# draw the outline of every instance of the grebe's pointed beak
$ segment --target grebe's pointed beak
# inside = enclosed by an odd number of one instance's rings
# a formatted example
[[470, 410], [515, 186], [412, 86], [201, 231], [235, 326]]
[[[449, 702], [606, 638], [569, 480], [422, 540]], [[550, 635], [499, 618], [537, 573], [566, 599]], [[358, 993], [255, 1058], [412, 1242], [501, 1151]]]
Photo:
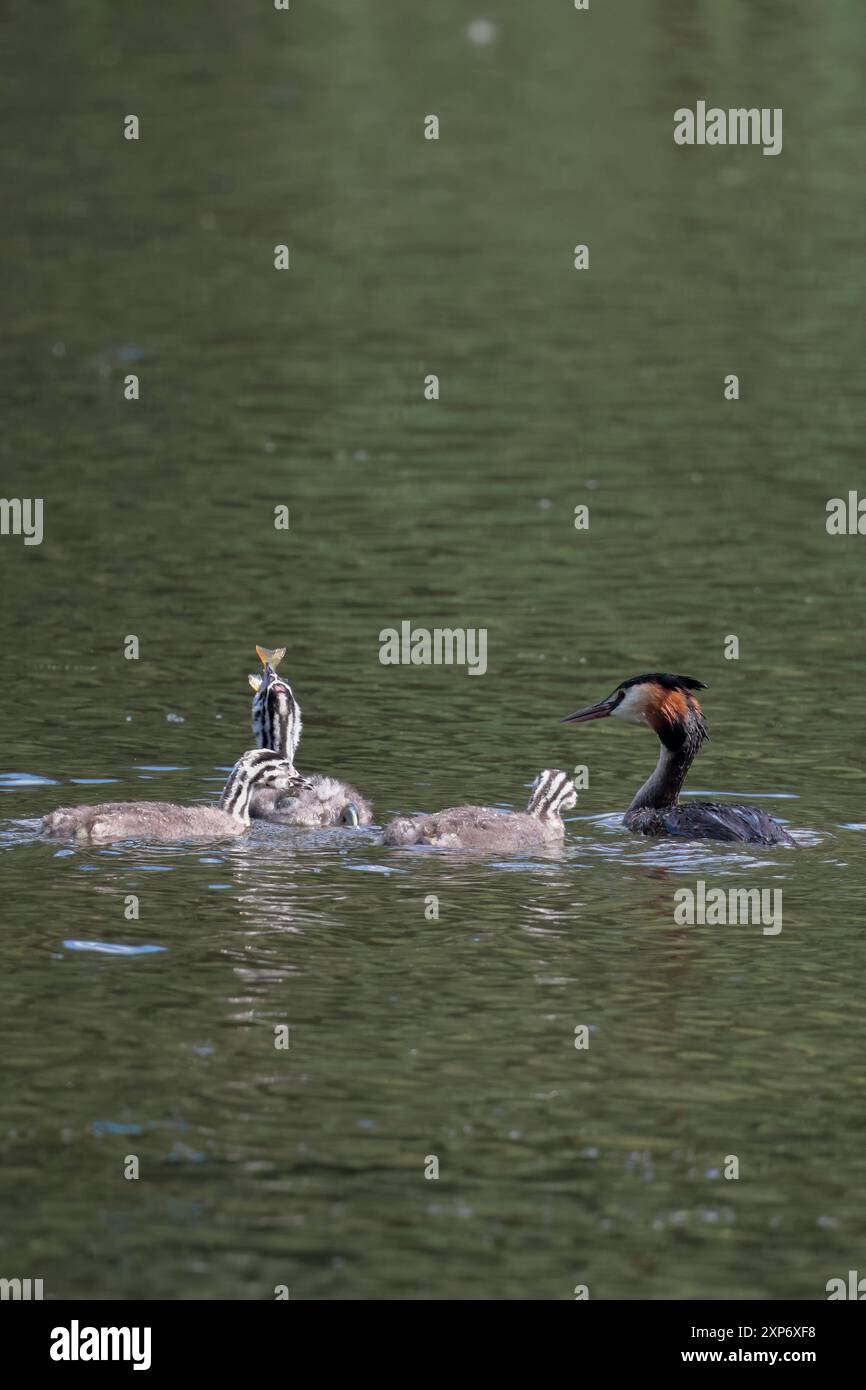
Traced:
[[607, 697], [595, 704], [579, 710], [561, 720], [564, 723], [584, 723], [610, 716], [616, 707], [617, 702], [611, 697]]

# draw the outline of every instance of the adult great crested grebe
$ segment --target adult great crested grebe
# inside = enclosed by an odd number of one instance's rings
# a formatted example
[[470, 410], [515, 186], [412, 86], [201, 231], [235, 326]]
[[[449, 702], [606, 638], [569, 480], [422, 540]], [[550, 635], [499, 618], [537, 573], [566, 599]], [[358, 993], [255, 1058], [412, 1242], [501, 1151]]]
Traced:
[[533, 784], [527, 812], [503, 812], [494, 808], [468, 805], [445, 809], [437, 813], [396, 818], [384, 828], [381, 844], [392, 846], [419, 844], [478, 850], [517, 850], [561, 844], [566, 832], [560, 813], [577, 805], [577, 795], [573, 781], [562, 770], [546, 770], [540, 773]]
[[[352, 785], [338, 779], [318, 774], [304, 774], [304, 786], [297, 795], [265, 790], [256, 792], [251, 807], [251, 815], [286, 824], [311, 827], [368, 825], [373, 818], [371, 805]], [[276, 673], [276, 666], [286, 653], [284, 648], [273, 651], [257, 646], [256, 650], [264, 668], [263, 676], [249, 675], [248, 679], [254, 694], [252, 705], [252, 726], [258, 747], [273, 749], [293, 764], [302, 729], [301, 709], [289, 683]]]
[[682, 805], [677, 799], [690, 765], [709, 734], [700, 705], [691, 691], [708, 687], [692, 677], [650, 672], [624, 681], [606, 698], [563, 719], [563, 723], [584, 723], [611, 716], [650, 726], [659, 737], [660, 751], [657, 767], [637, 793], [624, 816], [624, 824], [633, 832], [651, 836], [671, 835], [687, 839], [708, 839], [769, 845], [797, 843], [780, 824], [756, 807], [713, 802], [690, 801]]
[[183, 806], [159, 801], [111, 802], [94, 805], [60, 808], [42, 818], [42, 829], [51, 836], [71, 837], [101, 844], [124, 839], [143, 838], [171, 841], [193, 838], [221, 838], [246, 832], [250, 823], [250, 801], [257, 789], [268, 788], [277, 793], [303, 789], [305, 784], [289, 762], [269, 750], [256, 749], [245, 752], [231, 770], [217, 806]]

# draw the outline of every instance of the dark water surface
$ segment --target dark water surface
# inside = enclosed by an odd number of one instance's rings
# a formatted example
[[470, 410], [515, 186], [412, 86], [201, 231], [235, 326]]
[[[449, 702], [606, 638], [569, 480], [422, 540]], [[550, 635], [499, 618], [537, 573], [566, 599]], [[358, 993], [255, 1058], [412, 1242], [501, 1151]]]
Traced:
[[[277, 13], [251, 0], [135, 6], [83, 0], [52, 12], [13, 2], [5, 20], [2, 388], [2, 495], [45, 499], [44, 543], [2, 536], [0, 1083], [0, 1276], [44, 1278], [46, 1296], [180, 1298], [354, 1298], [564, 1298], [586, 1283], [593, 1298], [814, 1297], [864, 1259], [866, 950], [863, 704], [864, 538], [826, 535], [825, 502], [864, 485], [864, 6], [633, 0], [620, 6], [380, 5], [344, 0]], [[521, 806], [540, 767], [589, 765], [562, 857], [465, 859], [377, 848], [375, 831], [305, 833], [265, 825], [229, 845], [62, 847], [35, 838], [35, 818], [62, 803], [134, 797], [211, 798], [250, 739], [247, 682], [255, 643], [280, 644], [306, 716], [300, 767], [345, 775], [374, 800], [377, 817], [471, 800]], [[605, 724], [569, 730], [558, 719], [647, 668], [699, 675], [712, 734], [688, 787], [757, 801], [795, 829], [796, 851], [640, 842], [617, 819], [656, 758], [649, 733]], [[673, 109], [697, 102], [784, 108], [784, 152], [675, 147]], [[487, 629], [489, 672], [379, 665], [379, 630], [401, 624]], [[702, 877], [708, 885], [782, 888], [784, 928], [676, 926], [672, 894]], [[490, 44], [471, 42], [465, 25], [482, 15], [498, 26]], [[122, 399], [127, 372], [141, 375], [141, 401]], [[291, 271], [273, 270], [273, 246], [291, 246]], [[142, 119], [138, 143], [121, 138], [127, 112]], [[577, 242], [590, 245], [590, 272], [572, 269]], [[426, 114], [440, 115], [440, 141], [422, 139]], [[426, 374], [440, 375], [441, 400], [423, 400]], [[741, 400], [722, 399], [729, 372], [740, 375]], [[290, 531], [273, 529], [277, 504], [291, 507]], [[140, 638], [140, 660], [123, 659], [126, 635]], [[140, 1180], [123, 1179], [126, 1155], [140, 1158]], [[589, 531], [573, 528], [578, 504], [590, 505]], [[273, 1048], [279, 1023], [290, 1025], [289, 1051]]]

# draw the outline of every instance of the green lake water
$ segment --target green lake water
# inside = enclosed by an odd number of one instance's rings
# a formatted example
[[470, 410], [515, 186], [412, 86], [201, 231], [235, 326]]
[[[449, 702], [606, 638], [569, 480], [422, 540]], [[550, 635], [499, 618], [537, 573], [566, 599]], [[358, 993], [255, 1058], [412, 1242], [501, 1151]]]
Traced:
[[[282, 14], [255, 0], [135, 5], [69, 0], [51, 10], [12, 2], [3, 21], [2, 496], [44, 498], [43, 544], [0, 536], [0, 1049], [0, 1277], [43, 1278], [46, 1298], [268, 1299], [284, 1284], [294, 1299], [570, 1299], [579, 1283], [600, 1298], [825, 1298], [825, 1283], [866, 1260], [864, 656], [864, 537], [827, 535], [826, 500], [866, 486], [864, 471], [864, 6], [639, 0], [578, 13], [569, 4], [301, 2]], [[247, 679], [258, 643], [280, 645], [306, 720], [298, 767], [345, 776], [373, 800], [376, 818], [470, 801], [519, 808], [541, 767], [589, 767], [562, 855], [474, 858], [379, 848], [375, 830], [305, 832], [261, 824], [237, 843], [90, 847], [40, 840], [36, 819], [61, 803], [145, 797], [211, 799], [251, 737]], [[644, 670], [679, 670], [709, 683], [702, 702], [712, 732], [687, 789], [759, 803], [794, 829], [796, 850], [639, 841], [619, 818], [657, 756], [648, 731], [605, 723], [569, 729], [559, 719]], [[698, 102], [784, 109], [784, 149], [676, 147], [672, 112]], [[487, 630], [488, 672], [379, 664], [379, 631], [402, 623]], [[782, 889], [784, 930], [675, 925], [673, 892], [696, 883]], [[140, 116], [140, 140], [122, 139], [126, 114]], [[141, 400], [123, 399], [127, 373], [140, 376]], [[740, 400], [723, 399], [727, 374], [740, 376]], [[590, 270], [573, 269], [578, 243], [590, 247]]]

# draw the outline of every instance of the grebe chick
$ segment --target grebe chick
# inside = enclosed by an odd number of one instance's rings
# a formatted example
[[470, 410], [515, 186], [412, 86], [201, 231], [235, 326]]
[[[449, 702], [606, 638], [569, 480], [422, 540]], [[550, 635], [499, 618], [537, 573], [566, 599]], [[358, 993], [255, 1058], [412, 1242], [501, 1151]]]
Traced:
[[[371, 805], [350, 783], [320, 774], [304, 774], [304, 786], [296, 796], [261, 790], [253, 797], [251, 815], [281, 823], [307, 827], [354, 826], [371, 824], [373, 817]], [[301, 708], [288, 682], [276, 673], [275, 667], [285, 653], [285, 648], [273, 651], [257, 646], [256, 650], [265, 668], [261, 676], [249, 675], [249, 683], [254, 692], [252, 707], [252, 728], [259, 747], [273, 749], [293, 764], [302, 729]]]
[[381, 844], [392, 846], [420, 844], [449, 848], [463, 848], [477, 850], [516, 850], [561, 845], [566, 833], [560, 813], [577, 805], [577, 795], [573, 781], [562, 770], [544, 770], [533, 782], [527, 812], [505, 812], [482, 806], [459, 806], [431, 814], [396, 818], [384, 828]]
[[225, 784], [218, 806], [184, 806], [158, 801], [104, 803], [96, 805], [60, 808], [42, 818], [42, 827], [49, 835], [105, 843], [122, 839], [145, 838], [168, 841], [196, 838], [221, 838], [245, 833], [250, 823], [250, 801], [256, 790], [266, 788], [279, 794], [305, 785], [288, 761], [269, 750], [254, 749], [246, 752], [234, 765]]
[[666, 673], [648, 673], [622, 682], [608, 697], [565, 718], [563, 723], [583, 723], [612, 716], [647, 725], [659, 736], [660, 752], [657, 767], [637, 793], [625, 814], [624, 823], [630, 831], [649, 836], [669, 835], [691, 840], [707, 839], [768, 845], [797, 843], [782, 826], [757, 807], [719, 802], [677, 801], [691, 763], [710, 734], [700, 706], [691, 691], [708, 687], [694, 678]]

